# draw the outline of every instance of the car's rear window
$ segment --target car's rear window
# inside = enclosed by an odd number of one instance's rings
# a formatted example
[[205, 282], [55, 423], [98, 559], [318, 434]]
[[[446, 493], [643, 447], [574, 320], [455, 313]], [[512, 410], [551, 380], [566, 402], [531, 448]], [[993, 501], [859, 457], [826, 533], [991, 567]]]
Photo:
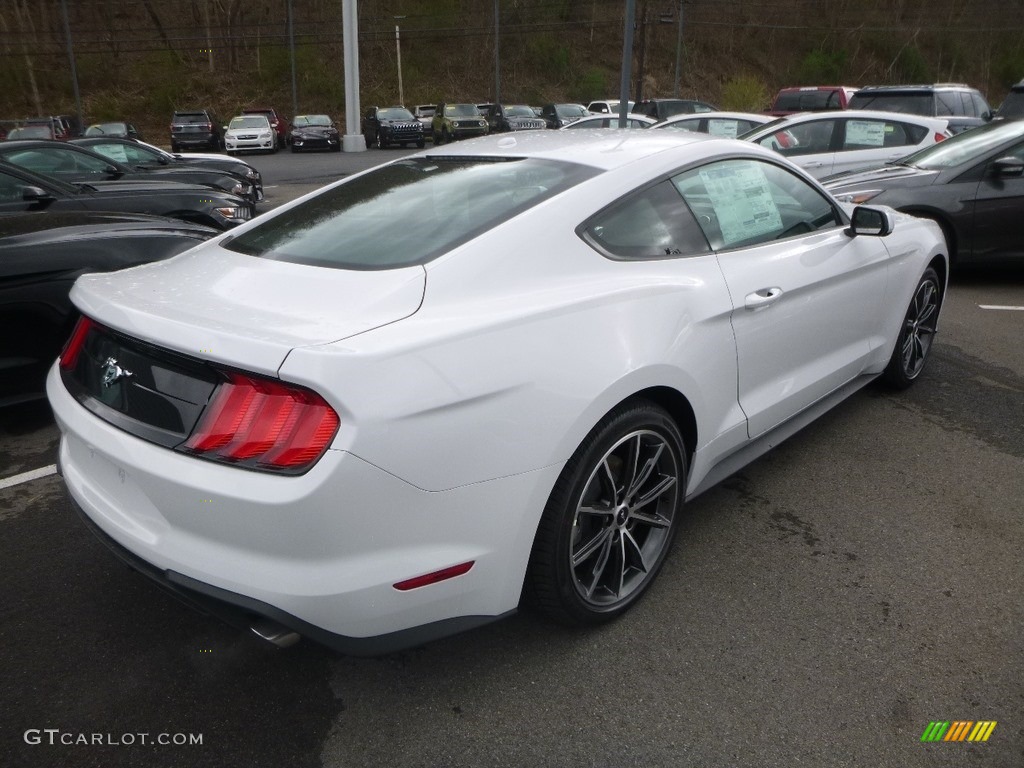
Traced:
[[780, 92], [777, 97], [773, 109], [777, 111], [820, 111], [840, 109], [839, 90], [814, 90], [812, 91], [794, 91]]
[[898, 93], [878, 92], [880, 93], [856, 94], [851, 98], [848, 107], [852, 109], [875, 110], [927, 116], [934, 116], [935, 110], [932, 94], [927, 92], [915, 93]]
[[222, 243], [228, 250], [283, 261], [354, 270], [392, 269], [427, 262], [535, 205], [599, 173], [599, 169], [566, 162], [528, 158], [430, 157], [402, 160], [351, 179]]
[[204, 113], [175, 113], [173, 120], [174, 123], [192, 124], [195, 123], [210, 123], [210, 118]]

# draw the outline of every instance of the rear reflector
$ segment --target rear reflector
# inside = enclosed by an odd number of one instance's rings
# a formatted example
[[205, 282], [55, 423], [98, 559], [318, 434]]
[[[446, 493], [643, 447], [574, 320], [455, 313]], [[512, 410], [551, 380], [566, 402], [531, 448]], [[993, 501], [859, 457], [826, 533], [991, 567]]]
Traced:
[[402, 591], [407, 591], [432, 584], [462, 575], [468, 572], [474, 566], [475, 560], [460, 564], [393, 584], [395, 589]]
[[60, 367], [65, 370], [73, 370], [76, 366], [79, 355], [89, 332], [94, 325], [94, 321], [83, 315], [78, 320], [69, 339], [63, 349], [60, 358]]
[[258, 469], [296, 473], [306, 470], [320, 458], [332, 441], [340, 422], [336, 412], [317, 394], [309, 390], [270, 379], [232, 372], [227, 374], [228, 380], [219, 385], [192, 436], [181, 446], [182, 450], [207, 458]]

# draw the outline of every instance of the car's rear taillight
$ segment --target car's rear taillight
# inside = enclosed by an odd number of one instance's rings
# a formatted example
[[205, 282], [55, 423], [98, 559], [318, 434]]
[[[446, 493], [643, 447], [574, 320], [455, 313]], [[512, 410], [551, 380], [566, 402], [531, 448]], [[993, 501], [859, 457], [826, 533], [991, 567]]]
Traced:
[[60, 360], [60, 367], [65, 370], [71, 370], [75, 368], [78, 358], [87, 336], [95, 323], [89, 318], [85, 316], [81, 316], [78, 320], [69, 339], [66, 343], [61, 353]]
[[935, 143], [940, 142], [947, 138], [948, 138], [947, 134], [935, 132], [934, 139]]
[[207, 458], [264, 470], [291, 472], [305, 471], [323, 455], [336, 433], [340, 420], [335, 411], [318, 395], [310, 390], [269, 379], [231, 372], [227, 374], [228, 380], [219, 385], [191, 437], [181, 446], [182, 450]]
[[211, 123], [207, 123], [205, 127], [206, 131], [212, 131], [213, 129], [213, 124]]

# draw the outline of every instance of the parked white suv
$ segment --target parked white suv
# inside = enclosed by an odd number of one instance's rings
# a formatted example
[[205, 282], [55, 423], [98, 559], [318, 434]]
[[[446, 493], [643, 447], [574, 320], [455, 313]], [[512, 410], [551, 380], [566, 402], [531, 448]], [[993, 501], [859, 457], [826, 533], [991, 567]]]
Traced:
[[275, 134], [266, 115], [240, 115], [233, 118], [227, 126], [224, 137], [225, 150], [228, 154], [249, 150], [260, 150], [273, 153], [276, 149]]

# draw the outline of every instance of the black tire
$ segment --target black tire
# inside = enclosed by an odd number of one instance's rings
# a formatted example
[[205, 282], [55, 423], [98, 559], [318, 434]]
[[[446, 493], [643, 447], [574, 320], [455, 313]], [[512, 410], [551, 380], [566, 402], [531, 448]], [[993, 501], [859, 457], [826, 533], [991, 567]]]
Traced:
[[390, 146], [388, 141], [378, 130], [377, 137], [377, 147], [383, 150], [386, 149]]
[[681, 515], [687, 472], [687, 461], [683, 439], [670, 415], [652, 402], [637, 399], [620, 405], [593, 428], [562, 470], [543, 513], [532, 549], [525, 585], [526, 597], [535, 607], [557, 621], [572, 625], [592, 625], [607, 622], [622, 614], [641, 598], [656, 576], [670, 548]]
[[925, 366], [934, 340], [942, 299], [942, 284], [934, 269], [928, 268], [924, 272], [915, 289], [906, 313], [890, 360], [882, 376], [883, 382], [893, 389], [902, 390], [907, 388], [919, 378]]
[[290, 151], [293, 153], [297, 153], [299, 151], [293, 142], [290, 147]]
[[416, 143], [417, 148], [421, 149], [425, 147], [425, 138], [420, 138]]
[[179, 153], [180, 149], [180, 148], [176, 143], [172, 141], [171, 144], [171, 152], [174, 154]]

